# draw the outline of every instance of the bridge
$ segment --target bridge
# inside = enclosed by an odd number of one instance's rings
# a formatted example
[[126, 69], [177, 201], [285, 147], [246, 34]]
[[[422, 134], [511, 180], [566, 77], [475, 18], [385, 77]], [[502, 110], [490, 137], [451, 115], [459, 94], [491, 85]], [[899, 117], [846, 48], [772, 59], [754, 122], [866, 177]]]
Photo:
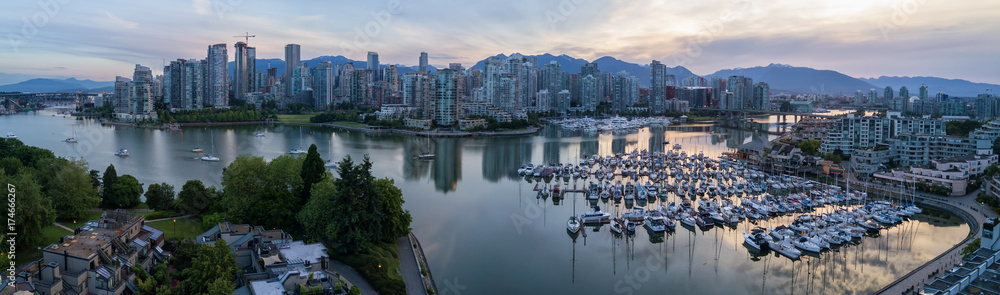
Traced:
[[691, 110], [696, 111], [705, 111], [725, 113], [736, 113], [745, 114], [742, 116], [751, 115], [787, 115], [818, 118], [832, 119], [842, 117], [837, 115], [828, 115], [811, 113], [793, 112], [787, 112], [764, 110], [739, 110], [729, 109], [707, 108], [691, 108]]

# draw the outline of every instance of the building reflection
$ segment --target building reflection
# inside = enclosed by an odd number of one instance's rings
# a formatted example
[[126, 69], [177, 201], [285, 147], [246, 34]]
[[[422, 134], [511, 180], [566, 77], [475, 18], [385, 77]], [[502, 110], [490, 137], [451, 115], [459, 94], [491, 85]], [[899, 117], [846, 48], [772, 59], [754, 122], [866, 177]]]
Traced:
[[498, 182], [504, 178], [512, 180], [519, 180], [517, 169], [531, 161], [531, 141], [529, 141], [495, 138], [488, 140], [483, 150], [482, 162], [483, 178], [491, 182]]
[[406, 137], [402, 144], [404, 157], [402, 165], [403, 176], [407, 180], [419, 180], [429, 175], [431, 165], [430, 161], [417, 159], [418, 154], [429, 151], [428, 146], [429, 139], [425, 138], [410, 137]]
[[431, 175], [433, 175], [435, 186], [438, 191], [445, 192], [453, 191], [457, 188], [457, 183], [461, 178], [461, 165], [462, 149], [459, 142], [463, 139], [449, 138], [432, 138], [431, 141], [432, 148], [437, 158], [432, 161]]

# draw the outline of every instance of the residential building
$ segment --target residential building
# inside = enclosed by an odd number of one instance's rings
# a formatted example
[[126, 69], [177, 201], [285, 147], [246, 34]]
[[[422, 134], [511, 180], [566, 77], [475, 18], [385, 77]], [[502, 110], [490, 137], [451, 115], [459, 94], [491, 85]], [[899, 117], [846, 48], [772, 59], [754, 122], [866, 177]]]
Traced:
[[849, 113], [846, 117], [839, 119], [824, 141], [820, 149], [820, 153], [833, 153], [838, 150], [847, 155], [852, 155], [853, 151], [862, 148], [870, 148], [900, 134], [907, 133], [914, 133], [944, 136], [945, 132], [945, 126], [944, 121], [933, 119], [889, 117], [891, 118], [873, 117], [856, 117]]
[[428, 73], [428, 54], [425, 52], [421, 52], [419, 58], [419, 71], [424, 73]]
[[99, 220], [87, 222], [86, 225], [76, 230], [73, 236], [60, 238], [59, 243], [50, 245], [42, 249], [42, 258], [29, 276], [25, 277], [34, 288], [33, 294], [133, 294], [136, 277], [132, 267], [138, 267], [150, 272], [153, 266], [166, 260], [169, 255], [160, 248], [164, 241], [163, 232], [145, 225], [145, 216], [130, 214], [124, 211], [105, 211]]
[[564, 89], [556, 94], [555, 110], [560, 113], [567, 113], [570, 107], [571, 103], [571, 94], [569, 90]]
[[885, 86], [882, 99], [882, 103], [887, 103], [892, 101], [895, 97], [893, 88], [889, 86]]
[[131, 79], [117, 75], [114, 87], [113, 104], [115, 113], [129, 113], [129, 105], [131, 98]]
[[598, 76], [588, 74], [581, 79], [581, 88], [580, 92], [581, 98], [581, 108], [587, 111], [595, 111], [599, 101], [600, 93]]
[[204, 82], [204, 103], [215, 106], [228, 106], [228, 93], [229, 87], [228, 82], [228, 57], [226, 44], [222, 43], [208, 46], [207, 63], [204, 73], [205, 77]]
[[320, 110], [327, 109], [332, 104], [334, 95], [334, 69], [332, 64], [330, 61], [324, 60], [316, 67], [312, 76], [313, 101], [312, 105]]
[[688, 101], [690, 107], [699, 108], [708, 107], [710, 102], [711, 92], [712, 88], [708, 87], [681, 87], [676, 90], [677, 93], [676, 98], [680, 100]]
[[430, 98], [431, 94], [430, 85], [430, 80], [423, 70], [404, 74], [403, 85], [403, 98], [402, 104], [419, 109], [422, 111], [415, 116], [417, 117], [430, 118]]
[[614, 75], [613, 86], [612, 84], [613, 93], [611, 102], [613, 111], [621, 112], [638, 101], [638, 84], [636, 78], [632, 76], [627, 72], [623, 70]]
[[300, 53], [301, 49], [299, 44], [287, 44], [284, 49], [285, 57], [285, 72], [284, 76], [285, 78], [283, 84], [286, 85], [285, 90], [285, 97], [291, 98], [295, 93], [293, 93], [293, 87], [286, 87], [292, 84], [292, 73], [294, 69], [300, 66]]
[[462, 118], [461, 93], [463, 92], [459, 80], [464, 79], [460, 73], [449, 69], [443, 69], [438, 71], [432, 80], [431, 89], [433, 95], [432, 98], [433, 119], [436, 125], [443, 126], [457, 127], [458, 120]]
[[666, 77], [666, 66], [658, 61], [657, 60], [653, 60], [650, 67], [649, 101], [648, 105], [653, 113], [661, 113], [665, 110], [666, 96], [666, 88], [667, 84]]
[[921, 100], [925, 100], [929, 98], [928, 95], [928, 89], [927, 85], [923, 84], [919, 87], [919, 91], [918, 96]]
[[[730, 109], [741, 110], [752, 109], [753, 105], [753, 98], [754, 88], [752, 79], [744, 76], [730, 76], [726, 81], [726, 90], [733, 93]], [[694, 107], [700, 107], [696, 103], [692, 103]]]
[[368, 52], [367, 57], [367, 61], [366, 65], [368, 70], [373, 76], [373, 82], [377, 82], [382, 80], [381, 69], [379, 62], [378, 52]]
[[759, 82], [753, 85], [753, 93], [752, 100], [750, 105], [750, 109], [757, 110], [769, 110], [770, 100], [770, 92], [769, 85], [764, 82]]
[[236, 52], [234, 64], [233, 89], [234, 97], [242, 99], [245, 94], [249, 92], [254, 92], [257, 91], [250, 86], [255, 84], [254, 80], [255, 76], [255, 65], [256, 61], [255, 56], [255, 47], [248, 47], [246, 43], [242, 42], [237, 42], [235, 45]]

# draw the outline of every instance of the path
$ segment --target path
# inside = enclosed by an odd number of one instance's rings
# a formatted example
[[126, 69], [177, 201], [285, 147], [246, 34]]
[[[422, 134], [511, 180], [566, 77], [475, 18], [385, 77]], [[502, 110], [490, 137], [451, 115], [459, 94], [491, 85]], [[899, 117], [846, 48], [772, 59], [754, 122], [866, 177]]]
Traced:
[[[944, 271], [950, 269], [961, 261], [962, 257], [961, 252], [965, 245], [965, 240], [937, 257], [895, 281], [881, 290], [876, 294], [902, 294], [912, 292], [921, 288], [926, 284], [931, 282], [938, 276], [942, 275]], [[978, 225], [974, 228], [970, 238], [977, 238], [981, 226], [987, 218], [995, 218], [999, 215], [988, 208], [981, 206], [975, 199], [980, 192], [977, 190], [964, 196], [951, 198], [918, 193], [917, 197], [925, 203], [936, 206], [953, 207], [963, 211], [973, 218]]]
[[374, 295], [378, 294], [368, 282], [355, 270], [349, 266], [338, 261], [332, 260], [330, 265], [330, 269], [338, 273], [349, 281], [353, 284], [357, 286], [361, 289], [361, 294], [369, 294]]
[[74, 230], [67, 227], [57, 222], [55, 222], [54, 225], [56, 226], [64, 229], [71, 232], [75, 232]]
[[162, 218], [150, 220], [146, 220], [146, 222], [164, 221], [167, 220], [182, 219], [189, 218], [195, 216], [194, 214], [188, 214], [186, 215], [185, 215], [173, 217]]
[[426, 289], [424, 286], [420, 272], [418, 263], [414, 254], [412, 242], [407, 235], [397, 240], [398, 257], [400, 264], [400, 270], [406, 286], [407, 294], [411, 295], [426, 294]]

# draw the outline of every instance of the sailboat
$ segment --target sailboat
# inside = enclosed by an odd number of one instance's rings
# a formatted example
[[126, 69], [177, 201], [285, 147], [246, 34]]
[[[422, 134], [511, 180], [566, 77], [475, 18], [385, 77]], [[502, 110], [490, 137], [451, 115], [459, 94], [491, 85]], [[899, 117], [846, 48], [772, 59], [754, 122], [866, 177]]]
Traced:
[[[204, 161], [216, 162], [220, 160], [219, 158], [207, 153], [204, 153], [200, 159]], [[214, 132], [213, 130], [211, 140], [212, 138], [213, 152], [215, 152], [214, 136]], [[200, 150], [200, 149], [201, 148], [197, 149]]]
[[287, 153], [290, 154], [303, 154], [307, 153], [307, 151], [302, 149], [301, 147], [302, 137], [301, 132], [301, 128], [299, 128], [300, 142], [300, 146], [297, 148], [293, 148]]
[[428, 133], [427, 146], [426, 151], [422, 153], [421, 152], [418, 156], [419, 159], [428, 160], [435, 159], [436, 155], [435, 154], [430, 152], [430, 136]]
[[75, 130], [75, 128], [74, 127], [73, 136], [65, 139], [64, 142], [71, 143], [77, 143], [78, 141]]

